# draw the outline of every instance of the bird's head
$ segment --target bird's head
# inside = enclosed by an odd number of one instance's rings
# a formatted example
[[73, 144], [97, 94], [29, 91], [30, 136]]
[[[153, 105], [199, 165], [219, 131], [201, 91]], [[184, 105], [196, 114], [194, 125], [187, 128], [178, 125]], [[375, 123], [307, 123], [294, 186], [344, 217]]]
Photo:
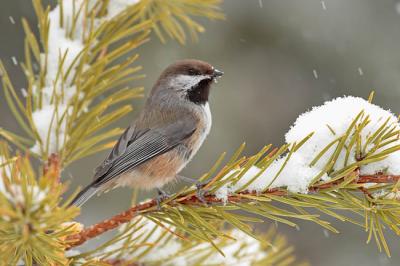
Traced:
[[222, 76], [224, 73], [216, 69], [208, 63], [199, 60], [189, 59], [185, 59], [176, 62], [170, 65], [164, 70], [152, 91], [152, 95], [159, 94], [167, 94], [176, 96], [183, 100], [198, 104], [204, 104], [208, 102], [211, 84], [218, 78]]

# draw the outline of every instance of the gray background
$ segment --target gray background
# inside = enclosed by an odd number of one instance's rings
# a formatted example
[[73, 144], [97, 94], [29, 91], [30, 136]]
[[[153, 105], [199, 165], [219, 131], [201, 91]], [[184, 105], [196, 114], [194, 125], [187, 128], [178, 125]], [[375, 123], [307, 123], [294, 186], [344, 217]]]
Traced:
[[[211, 105], [213, 116], [213, 128], [205, 144], [188, 168], [184, 170], [184, 175], [196, 177], [207, 171], [223, 150], [232, 153], [243, 140], [247, 142], [246, 154], [256, 153], [266, 143], [283, 144], [283, 136], [298, 115], [313, 106], [338, 96], [351, 95], [366, 97], [373, 88], [377, 91], [375, 103], [399, 113], [400, 55], [399, 51], [400, 37], [400, 16], [397, 12], [395, 0], [325, 0], [326, 11], [319, 0], [262, 0], [262, 8], [258, 0], [226, 0], [222, 7], [227, 16], [226, 21], [204, 22], [207, 30], [200, 38], [199, 42], [180, 46], [171, 40], [163, 46], [156, 38], [138, 50], [141, 56], [139, 61], [148, 77], [134, 85], [144, 85], [147, 92], [164, 67], [175, 60], [183, 58], [196, 58], [208, 61], [226, 73], [212, 92]], [[325, 234], [322, 228], [312, 223], [301, 223], [299, 232], [282, 224], [277, 228], [288, 237], [290, 243], [296, 247], [296, 255], [301, 259], [306, 259], [313, 265], [398, 265], [400, 261], [398, 239], [392, 234], [387, 234], [393, 257], [389, 260], [384, 253], [379, 253], [374, 243], [365, 244], [367, 236], [363, 229], [333, 220], [334, 225], [342, 232], [337, 235]], [[25, 16], [34, 26], [35, 20], [30, 0], [3, 0], [0, 11], [0, 55], [10, 73], [17, 88], [24, 88], [24, 79], [18, 66], [13, 65], [11, 57], [15, 56], [19, 60], [23, 59], [23, 35], [20, 18]], [[84, 207], [80, 220], [86, 224], [90, 224], [129, 207], [129, 189], [118, 189], [88, 202]], [[106, 155], [100, 154], [74, 164], [64, 172], [64, 179], [73, 178], [73, 188], [87, 183], [91, 177], [92, 170]], [[19, 132], [19, 129], [10, 113], [0, 89], [0, 126]], [[129, 123], [127, 118], [118, 124], [123, 127]], [[16, 25], [10, 24], [9, 15], [17, 21]], [[141, 99], [133, 103], [135, 107], [140, 107]], [[319, 79], [314, 78], [313, 70], [317, 71]], [[154, 195], [150, 193], [141, 195], [147, 197]], [[362, 68], [363, 76], [358, 72]]]

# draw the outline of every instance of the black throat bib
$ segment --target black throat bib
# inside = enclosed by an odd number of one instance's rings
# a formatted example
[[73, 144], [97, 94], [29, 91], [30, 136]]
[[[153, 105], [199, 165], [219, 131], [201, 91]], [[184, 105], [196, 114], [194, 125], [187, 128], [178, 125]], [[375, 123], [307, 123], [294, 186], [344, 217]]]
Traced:
[[195, 86], [190, 89], [187, 96], [190, 101], [196, 104], [204, 104], [208, 101], [210, 90], [210, 84], [211, 86], [212, 79], [203, 79]]

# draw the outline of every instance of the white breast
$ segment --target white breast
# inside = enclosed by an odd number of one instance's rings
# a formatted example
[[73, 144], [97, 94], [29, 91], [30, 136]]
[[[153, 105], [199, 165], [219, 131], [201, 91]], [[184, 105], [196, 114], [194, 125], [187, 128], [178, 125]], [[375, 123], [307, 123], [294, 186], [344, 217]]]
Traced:
[[204, 120], [205, 122], [204, 133], [201, 140], [201, 144], [202, 144], [204, 140], [209, 133], [211, 129], [212, 123], [212, 117], [209, 105], [207, 102], [204, 106], [203, 110]]
[[193, 145], [192, 152], [192, 156], [195, 155], [198, 150], [203, 143], [205, 139], [209, 133], [211, 129], [212, 123], [212, 118], [209, 105], [208, 103], [205, 104], [201, 106], [198, 106], [198, 108], [201, 118], [203, 121], [203, 127], [202, 131], [199, 136], [199, 138], [195, 144]]

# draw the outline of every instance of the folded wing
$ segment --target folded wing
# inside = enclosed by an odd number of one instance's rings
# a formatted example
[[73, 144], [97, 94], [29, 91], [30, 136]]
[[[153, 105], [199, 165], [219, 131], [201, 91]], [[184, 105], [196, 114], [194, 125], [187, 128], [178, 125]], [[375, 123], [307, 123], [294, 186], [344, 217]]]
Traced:
[[176, 147], [193, 134], [196, 128], [194, 121], [187, 119], [183, 119], [163, 127], [142, 129], [138, 130], [133, 126], [127, 128], [113, 148], [106, 160], [100, 166], [96, 168], [93, 182], [80, 192], [71, 204], [80, 206], [96, 193], [102, 186], [116, 177], [126, 172], [131, 170], [156, 156], [160, 155], [169, 151]]

